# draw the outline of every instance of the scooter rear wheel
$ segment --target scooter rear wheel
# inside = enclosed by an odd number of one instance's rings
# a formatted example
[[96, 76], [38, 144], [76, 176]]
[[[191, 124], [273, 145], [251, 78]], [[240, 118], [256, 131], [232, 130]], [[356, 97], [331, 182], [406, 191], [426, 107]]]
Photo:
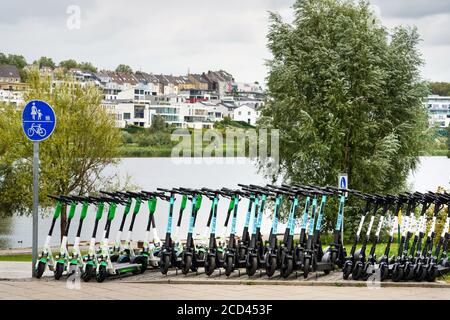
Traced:
[[233, 271], [234, 269], [234, 260], [232, 256], [228, 256], [226, 259], [225, 272], [226, 276], [229, 277]]
[[184, 263], [182, 269], [182, 273], [186, 276], [191, 268], [192, 264], [192, 257], [191, 255], [188, 255], [184, 256]]
[[58, 280], [61, 278], [64, 271], [64, 264], [60, 263], [56, 263], [56, 265], [54, 275], [55, 279]]
[[100, 283], [104, 281], [106, 279], [107, 275], [107, 271], [106, 266], [102, 265], [99, 268], [98, 273], [96, 275], [96, 281]]
[[266, 269], [266, 273], [268, 277], [272, 277], [275, 272], [277, 265], [277, 261], [276, 257], [269, 257], [268, 261], [268, 265]]
[[41, 278], [45, 270], [46, 265], [47, 264], [41, 261], [40, 260], [36, 269], [36, 276], [38, 279]]

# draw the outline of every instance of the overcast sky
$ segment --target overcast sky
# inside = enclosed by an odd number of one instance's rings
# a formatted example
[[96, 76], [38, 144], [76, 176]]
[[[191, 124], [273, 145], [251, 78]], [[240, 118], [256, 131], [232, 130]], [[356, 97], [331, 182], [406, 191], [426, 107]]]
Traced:
[[[41, 56], [50, 56], [56, 62], [70, 58], [80, 61], [89, 61], [100, 68], [113, 69], [120, 63], [129, 64], [133, 69], [156, 73], [185, 74], [189, 70], [194, 73], [210, 70], [224, 69], [232, 73], [238, 81], [263, 81], [267, 72], [263, 61], [271, 56], [266, 47], [266, 37], [269, 11], [277, 11], [288, 20], [292, 18], [291, 6], [294, 0], [190, 0], [135, 0], [131, 1], [81, 0], [42, 0], [38, 1], [20, 0], [2, 0], [0, 15], [0, 52], [22, 54], [31, 62]], [[374, 10], [386, 26], [391, 27], [401, 24], [417, 26], [423, 40], [420, 47], [426, 62], [422, 72], [425, 79], [437, 81], [450, 81], [450, 0], [372, 0]], [[77, 5], [80, 10], [80, 25], [76, 23], [77, 12], [68, 10], [70, 5]]]

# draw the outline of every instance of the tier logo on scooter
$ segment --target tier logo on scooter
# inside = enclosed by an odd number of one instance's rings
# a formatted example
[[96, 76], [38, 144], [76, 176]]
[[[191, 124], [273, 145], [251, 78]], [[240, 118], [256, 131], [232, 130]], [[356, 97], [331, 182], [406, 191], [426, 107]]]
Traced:
[[22, 113], [22, 122], [23, 130], [27, 138], [32, 141], [42, 141], [46, 139], [53, 133], [56, 123], [56, 119], [54, 111], [52, 107], [47, 103], [43, 101], [37, 100], [32, 100], [27, 103]]

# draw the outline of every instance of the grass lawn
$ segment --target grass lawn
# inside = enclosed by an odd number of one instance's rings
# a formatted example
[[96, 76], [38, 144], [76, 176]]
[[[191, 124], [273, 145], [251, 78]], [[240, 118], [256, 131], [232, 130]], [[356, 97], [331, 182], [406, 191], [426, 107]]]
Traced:
[[18, 254], [14, 255], [0, 255], [0, 261], [7, 261], [30, 262], [32, 261], [32, 257], [31, 254]]

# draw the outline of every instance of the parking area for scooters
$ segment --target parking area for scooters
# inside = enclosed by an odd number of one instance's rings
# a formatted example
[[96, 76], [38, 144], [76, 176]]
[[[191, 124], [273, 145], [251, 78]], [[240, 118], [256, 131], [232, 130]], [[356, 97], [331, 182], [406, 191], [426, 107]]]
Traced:
[[394, 283], [390, 281], [369, 284], [366, 282], [342, 280], [342, 272], [336, 271], [326, 275], [322, 273], [312, 274], [306, 279], [299, 273], [297, 278], [294, 273], [288, 280], [281, 278], [277, 272], [271, 279], [262, 273], [249, 278], [245, 273], [245, 269], [241, 269], [241, 277], [237, 271], [228, 278], [217, 271], [211, 276], [207, 276], [202, 272], [184, 275], [171, 269], [165, 277], [157, 270], [149, 270], [142, 274], [134, 276], [124, 276], [116, 278], [110, 278], [103, 283], [98, 283], [94, 281], [87, 283], [81, 281], [74, 283], [65, 278], [58, 281], [54, 279], [51, 272], [47, 272], [41, 280], [30, 279], [30, 263], [22, 262], [0, 262], [0, 273], [4, 276], [0, 281], [0, 299], [179, 299], [237, 299], [301, 299], [450, 299], [450, 284], [442, 279], [437, 279], [434, 283], [422, 282], [404, 282]]

